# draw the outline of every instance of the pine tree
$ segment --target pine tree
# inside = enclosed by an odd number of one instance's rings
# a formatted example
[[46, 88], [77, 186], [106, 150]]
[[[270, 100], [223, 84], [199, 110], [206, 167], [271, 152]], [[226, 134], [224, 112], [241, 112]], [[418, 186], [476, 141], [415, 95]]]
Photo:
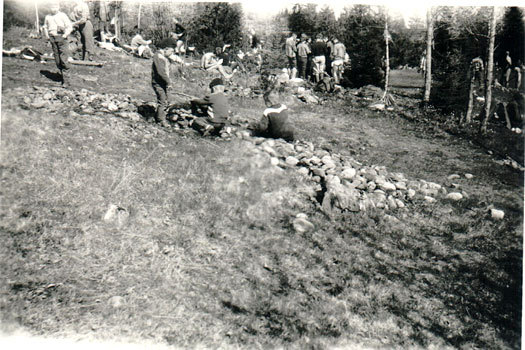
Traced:
[[525, 32], [524, 13], [519, 7], [511, 7], [507, 9], [503, 18], [503, 23], [497, 39], [498, 47], [495, 56], [495, 61], [499, 63], [501, 68], [505, 61], [505, 52], [508, 51], [513, 61], [513, 64], [517, 64], [518, 61], [525, 62]]

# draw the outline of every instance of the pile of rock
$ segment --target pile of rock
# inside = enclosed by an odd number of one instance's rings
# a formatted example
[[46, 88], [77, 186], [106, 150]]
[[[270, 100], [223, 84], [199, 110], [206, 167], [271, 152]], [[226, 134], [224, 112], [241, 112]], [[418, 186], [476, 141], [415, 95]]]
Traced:
[[[322, 210], [328, 213], [338, 210], [358, 212], [373, 209], [389, 210], [402, 209], [410, 202], [417, 200], [429, 203], [435, 202], [438, 195], [454, 202], [463, 199], [467, 194], [456, 192], [448, 193], [444, 187], [436, 183], [423, 180], [408, 180], [403, 174], [388, 172], [384, 166], [364, 166], [353, 158], [344, 156], [315, 147], [312, 142], [298, 141], [293, 143], [277, 140], [254, 137], [246, 130], [227, 127], [220, 136], [227, 139], [234, 137], [245, 140], [252, 144], [256, 152], [267, 154], [272, 165], [284, 168], [291, 168], [308, 177], [317, 184], [315, 190], [320, 193], [319, 200]], [[143, 119], [140, 109], [149, 106], [150, 112], [155, 110], [154, 104], [146, 104], [125, 94], [104, 94], [94, 93], [84, 89], [75, 91], [58, 88], [49, 88], [35, 87], [32, 92], [20, 94], [21, 104], [32, 108], [55, 107], [63, 104], [83, 114], [105, 114], [109, 113], [126, 118], [139, 120]], [[175, 124], [175, 128], [190, 128], [195, 118], [187, 107], [179, 106], [168, 109], [168, 118]]]
[[142, 118], [138, 111], [139, 106], [144, 103], [125, 94], [109, 94], [95, 93], [86, 89], [76, 90], [65, 89], [57, 87], [41, 87], [35, 86], [31, 92], [26, 89], [20, 88], [20, 90], [16, 89], [14, 92], [21, 101], [19, 101], [22, 108], [33, 109], [45, 108], [51, 111], [65, 109], [71, 110], [75, 113], [93, 115], [98, 115], [110, 113], [125, 118], [138, 121]]
[[408, 202], [419, 200], [429, 203], [435, 202], [437, 196], [445, 196], [451, 200], [459, 200], [463, 198], [462, 194], [458, 192], [448, 193], [446, 189], [439, 184], [423, 180], [408, 180], [402, 173], [389, 173], [384, 166], [364, 166], [352, 158], [329, 152], [323, 149], [316, 149], [311, 142], [297, 141], [293, 144], [280, 140], [270, 140], [251, 136], [247, 131], [238, 131], [235, 135], [256, 145], [259, 152], [267, 153], [273, 165], [285, 168], [294, 168], [300, 173], [309, 177], [318, 184], [316, 190], [322, 193], [320, 202], [322, 210], [328, 213], [338, 210], [358, 212], [373, 209], [391, 210], [405, 208]]

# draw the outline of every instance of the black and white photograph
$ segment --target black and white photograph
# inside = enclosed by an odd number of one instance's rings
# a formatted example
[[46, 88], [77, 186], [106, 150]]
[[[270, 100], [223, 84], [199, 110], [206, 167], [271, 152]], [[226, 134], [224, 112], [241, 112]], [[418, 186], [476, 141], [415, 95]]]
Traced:
[[478, 350], [522, 349], [525, 104], [525, 3], [518, 1], [341, 1], [230, 1], [226, 2], [147, 0], [2, 0], [0, 122], [0, 348], [51, 350], [291, 349], [296, 350], [377, 350], [381, 349]]

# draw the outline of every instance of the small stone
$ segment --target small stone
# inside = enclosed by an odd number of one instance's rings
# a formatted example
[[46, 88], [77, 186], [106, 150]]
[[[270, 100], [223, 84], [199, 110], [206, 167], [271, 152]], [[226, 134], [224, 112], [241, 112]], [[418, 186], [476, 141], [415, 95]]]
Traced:
[[504, 211], [497, 209], [490, 209], [491, 218], [495, 220], [500, 220], [504, 218]]
[[54, 97], [53, 93], [49, 92], [46, 93], [41, 97], [45, 100], [49, 100], [53, 98]]
[[270, 163], [275, 166], [279, 165], [279, 159], [275, 157], [273, 157], [270, 159]]
[[431, 203], [435, 202], [437, 200], [434, 198], [429, 196], [425, 196], [424, 199], [426, 202]]
[[327, 186], [334, 186], [341, 185], [341, 181], [339, 177], [334, 175], [327, 175], [326, 182], [327, 180]]
[[324, 170], [318, 168], [314, 168], [313, 167], [312, 172], [315, 176], [324, 177], [322, 178], [326, 177], [326, 174]]
[[427, 183], [429, 187], [429, 188], [435, 190], [439, 190], [441, 189], [441, 185], [438, 184], [433, 182], [429, 182]]
[[299, 167], [298, 170], [299, 173], [303, 175], [307, 175], [309, 173], [309, 169], [305, 167]]
[[285, 162], [287, 165], [294, 166], [298, 164], [299, 162], [299, 160], [295, 157], [291, 156], [287, 156], [289, 157], [286, 157]]
[[346, 179], [350, 179], [354, 178], [357, 172], [356, 171], [354, 168], [346, 168], [342, 171], [341, 176], [341, 178]]
[[300, 145], [296, 145], [295, 147], [295, 151], [299, 153], [303, 152], [305, 149], [306, 148]]
[[464, 175], [466, 179], [472, 179], [474, 176], [473, 175], [469, 173], [465, 173]]
[[260, 145], [264, 147], [265, 146], [274, 147], [275, 145], [275, 141], [270, 139], [265, 141]]
[[406, 190], [407, 188], [407, 186], [405, 182], [401, 182], [399, 181], [394, 183], [395, 187], [399, 190]]
[[114, 112], [118, 111], [119, 107], [115, 104], [113, 103], [109, 103], [107, 107], [109, 111]]
[[301, 218], [306, 219], [308, 218], [307, 214], [303, 213], [298, 213], [296, 216], [296, 218]]
[[377, 186], [375, 182], [371, 181], [367, 183], [367, 189], [369, 192], [373, 192], [376, 188]]
[[301, 218], [296, 218], [293, 222], [293, 226], [294, 230], [298, 233], [305, 233], [314, 230], [315, 226], [310, 222], [304, 218], [300, 217]]
[[388, 182], [383, 182], [379, 184], [380, 189], [384, 190], [385, 191], [394, 191], [396, 190], [396, 186], [392, 183]]
[[398, 208], [405, 208], [405, 205], [403, 201], [397, 198], [396, 197], [395, 201]]
[[119, 308], [123, 306], [124, 304], [124, 298], [121, 296], [112, 296], [108, 301], [109, 305], [114, 308]]
[[44, 107], [47, 103], [46, 101], [38, 98], [37, 98], [29, 105], [33, 108], [38, 109]]
[[445, 197], [448, 199], [450, 199], [454, 201], [458, 201], [462, 199], [463, 199], [463, 195], [461, 193], [457, 192], [451, 192]]
[[316, 156], [314, 156], [309, 159], [309, 160], [311, 164], [313, 164], [317, 165], [321, 163], [321, 159]]
[[460, 175], [456, 174], [452, 174], [448, 176], [448, 180], [452, 180], [460, 178]]
[[393, 196], [388, 196], [387, 198], [387, 202], [390, 209], [395, 209], [397, 208], [397, 204], [396, 203], [395, 198], [391, 197]]
[[263, 145], [265, 146], [262, 146], [263, 151], [264, 151], [269, 154], [269, 155], [273, 157], [277, 157], [278, 155], [276, 151], [271, 147], [267, 145]]

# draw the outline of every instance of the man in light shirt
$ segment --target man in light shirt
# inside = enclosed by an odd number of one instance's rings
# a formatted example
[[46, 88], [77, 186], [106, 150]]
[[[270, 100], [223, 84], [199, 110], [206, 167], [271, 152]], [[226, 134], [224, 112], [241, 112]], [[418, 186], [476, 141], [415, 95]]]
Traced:
[[50, 40], [56, 64], [62, 79], [62, 86], [65, 87], [70, 86], [67, 78], [67, 71], [69, 70], [68, 59], [69, 55], [67, 38], [73, 29], [71, 21], [66, 14], [60, 11], [60, 7], [58, 3], [53, 3], [50, 8], [51, 14], [46, 16], [44, 22], [44, 33], [47, 39]]
[[295, 78], [297, 73], [296, 62], [296, 55], [297, 49], [296, 44], [296, 40], [297, 36], [294, 32], [290, 37], [286, 39], [285, 46], [285, 51], [288, 61], [288, 72], [290, 80]]
[[131, 43], [131, 47], [133, 48], [134, 52], [138, 54], [138, 56], [148, 58], [152, 58], [153, 54], [149, 46], [152, 42], [151, 40], [145, 40], [142, 36], [142, 30], [137, 27], [139, 26], [135, 26], [136, 35], [132, 38]]
[[70, 16], [73, 22], [72, 24], [75, 29], [78, 30], [81, 36], [82, 50], [82, 60], [87, 60], [92, 61], [94, 52], [93, 26], [90, 20], [90, 15], [89, 8], [86, 2], [81, 0], [75, 0], [75, 6]]
[[339, 84], [342, 79], [343, 69], [346, 51], [346, 46], [337, 39], [334, 39], [333, 58], [332, 67], [335, 84]]

